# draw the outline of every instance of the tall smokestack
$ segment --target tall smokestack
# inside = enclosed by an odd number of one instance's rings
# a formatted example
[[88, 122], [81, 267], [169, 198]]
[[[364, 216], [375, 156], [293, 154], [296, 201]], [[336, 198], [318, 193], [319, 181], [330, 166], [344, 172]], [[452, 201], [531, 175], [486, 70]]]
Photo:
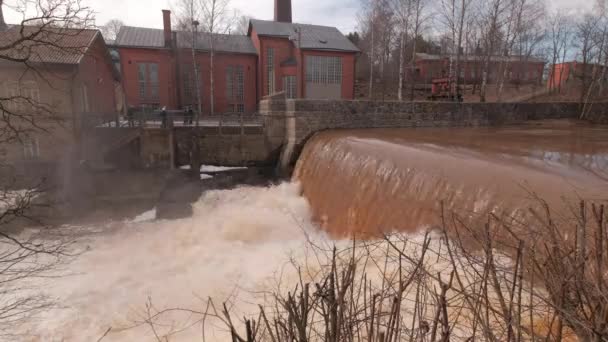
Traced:
[[291, 0], [275, 0], [275, 6], [274, 21], [278, 22], [282, 22], [291, 23], [292, 21], [292, 7]]
[[7, 29], [7, 25], [4, 19], [3, 12], [3, 0], [0, 0], [0, 31], [6, 30]]
[[171, 11], [169, 10], [162, 10], [163, 14], [163, 19], [164, 37], [165, 47], [170, 47], [172, 43], [172, 38], [171, 17]]

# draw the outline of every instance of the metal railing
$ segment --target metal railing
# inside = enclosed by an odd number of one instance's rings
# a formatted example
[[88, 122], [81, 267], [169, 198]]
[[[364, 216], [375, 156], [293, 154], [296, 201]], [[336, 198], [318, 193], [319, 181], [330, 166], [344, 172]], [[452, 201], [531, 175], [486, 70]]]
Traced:
[[[178, 110], [169, 110], [165, 111], [157, 110], [145, 110], [141, 111], [137, 111], [131, 114], [124, 115], [118, 123], [118, 127], [164, 128], [187, 127], [255, 127], [262, 126], [263, 122], [259, 114], [231, 113], [215, 114], [216, 115], [203, 114], [197, 119], [195, 113]], [[112, 127], [117, 127], [114, 123]]]

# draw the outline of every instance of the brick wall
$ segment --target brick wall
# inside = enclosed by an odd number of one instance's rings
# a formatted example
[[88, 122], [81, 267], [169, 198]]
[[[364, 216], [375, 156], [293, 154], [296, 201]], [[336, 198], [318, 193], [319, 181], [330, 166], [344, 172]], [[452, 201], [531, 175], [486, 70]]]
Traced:
[[[139, 107], [143, 104], [156, 102], [162, 106], [166, 106], [170, 109], [178, 109], [178, 103], [176, 79], [174, 64], [175, 60], [170, 49], [150, 49], [124, 48], [120, 48], [121, 65], [123, 84], [126, 95], [127, 103], [131, 106]], [[158, 64], [159, 70], [159, 95], [158, 99], [141, 99], [139, 92], [138, 63], [154, 63]]]
[[[305, 66], [305, 58], [312, 55], [323, 56], [335, 56], [342, 57], [342, 99], [354, 99], [355, 73], [355, 68], [356, 54], [351, 52], [338, 52], [311, 50], [302, 50], [294, 46], [293, 42], [285, 38], [259, 36], [254, 29], [250, 35], [253, 43], [259, 55], [258, 62], [258, 100], [268, 95], [268, 85], [267, 62], [267, 48], [274, 48], [275, 91], [283, 91], [283, 77], [287, 75], [295, 75], [297, 84], [297, 96], [300, 98], [306, 98], [305, 87], [306, 89], [305, 77], [306, 73]], [[291, 57], [295, 58], [297, 65], [296, 67], [281, 67], [281, 63]]]

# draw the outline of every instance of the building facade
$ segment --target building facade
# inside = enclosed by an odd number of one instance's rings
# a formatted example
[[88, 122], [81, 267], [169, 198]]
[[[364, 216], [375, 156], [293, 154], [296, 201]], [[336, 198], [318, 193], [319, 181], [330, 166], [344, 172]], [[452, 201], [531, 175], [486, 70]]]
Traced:
[[608, 81], [608, 73], [606, 70], [607, 67], [599, 64], [586, 64], [575, 61], [552, 65], [549, 71], [549, 79], [547, 83], [548, 90], [560, 90], [565, 89], [569, 90], [574, 89], [583, 89], [583, 79], [588, 85], [593, 80], [601, 82], [604, 86]]
[[[125, 27], [121, 29], [113, 46], [119, 53], [124, 87], [128, 104], [134, 107], [181, 109], [197, 107], [199, 95], [203, 113], [247, 113], [256, 111], [258, 102], [265, 96], [283, 92], [288, 98], [345, 99], [354, 99], [354, 82], [355, 60], [358, 50], [337, 28], [291, 23], [291, 0], [275, 0], [275, 21], [251, 20], [247, 35], [230, 35], [174, 31], [171, 26], [171, 12], [163, 10], [163, 29]], [[195, 70], [198, 70], [198, 88]], [[211, 63], [212, 53], [214, 58], [213, 69]]]
[[[487, 78], [488, 84], [495, 84], [500, 78], [500, 73], [506, 73], [505, 83], [518, 84], [540, 84], [542, 81], [545, 62], [537, 58], [520, 56], [492, 56], [488, 59], [486, 56], [462, 55], [460, 62], [460, 70], [458, 76], [462, 84], [470, 84], [481, 83], [484, 75], [485, 64], [488, 63], [488, 73]], [[430, 84], [434, 78], [449, 77], [450, 64], [455, 63], [455, 56], [436, 55], [421, 53], [416, 53], [416, 66], [415, 75], [416, 83], [421, 84]]]
[[[36, 163], [57, 163], [72, 152], [77, 152], [87, 129], [117, 119], [122, 103], [119, 74], [114, 68], [106, 45], [99, 31], [84, 29], [44, 28], [29, 26], [11, 25], [0, 31], [0, 42], [15, 42], [15, 49], [6, 53], [14, 57], [26, 51], [28, 55], [28, 64], [0, 59], [0, 95], [8, 100], [1, 103], [7, 107], [0, 109], [0, 113], [13, 118], [11, 124], [24, 134], [10, 144], [3, 145], [2, 158], [16, 167], [27, 163], [31, 169], [36, 169]], [[27, 36], [27, 32], [38, 32], [36, 43], [20, 38]]]

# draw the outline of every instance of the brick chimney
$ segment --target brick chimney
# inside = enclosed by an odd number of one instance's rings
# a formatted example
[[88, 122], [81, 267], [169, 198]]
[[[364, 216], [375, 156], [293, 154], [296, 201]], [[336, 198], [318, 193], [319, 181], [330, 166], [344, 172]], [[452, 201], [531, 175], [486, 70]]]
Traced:
[[278, 22], [282, 22], [291, 23], [292, 21], [292, 7], [291, 0], [275, 0], [274, 15], [274, 21]]
[[163, 14], [163, 19], [164, 37], [165, 47], [170, 47], [172, 44], [172, 37], [171, 16], [171, 11], [169, 10], [162, 10]]

